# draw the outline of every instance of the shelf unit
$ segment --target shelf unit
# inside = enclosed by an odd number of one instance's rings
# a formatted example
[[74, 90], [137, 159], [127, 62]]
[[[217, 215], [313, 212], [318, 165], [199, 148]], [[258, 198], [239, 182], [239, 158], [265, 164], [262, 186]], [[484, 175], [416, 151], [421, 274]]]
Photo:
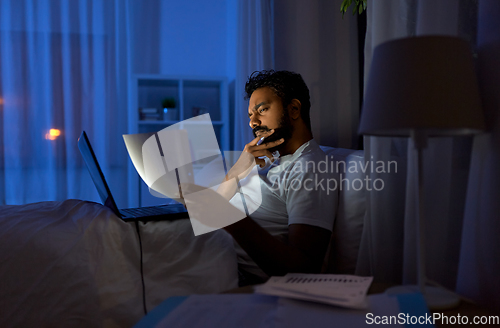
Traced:
[[[157, 132], [168, 126], [193, 117], [201, 110], [210, 114], [216, 136], [221, 150], [229, 150], [229, 107], [228, 86], [227, 77], [187, 76], [155, 75], [134, 75], [131, 79], [128, 113], [128, 134]], [[145, 183], [141, 180], [131, 162], [129, 161], [128, 175], [129, 191], [128, 198], [130, 207], [143, 206], [148, 206], [164, 204], [165, 200], [151, 196]], [[139, 108], [158, 108], [158, 120], [141, 120]], [[169, 113], [162, 115], [163, 111], [161, 107], [162, 100], [167, 97], [175, 99], [176, 105], [173, 116], [171, 108]]]

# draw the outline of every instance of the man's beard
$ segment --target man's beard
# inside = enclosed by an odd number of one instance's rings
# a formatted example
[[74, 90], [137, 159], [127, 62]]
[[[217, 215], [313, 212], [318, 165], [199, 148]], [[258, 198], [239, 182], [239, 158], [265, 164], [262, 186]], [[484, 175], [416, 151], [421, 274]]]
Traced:
[[[291, 139], [293, 132], [293, 127], [290, 121], [290, 119], [287, 111], [285, 109], [280, 121], [278, 128], [274, 129], [274, 133], [264, 139], [264, 143], [266, 143], [278, 140], [284, 137], [284, 142], [275, 147], [267, 149], [272, 152], [284, 146]], [[271, 130], [266, 126], [258, 126], [253, 129], [253, 135], [257, 138], [257, 132], [268, 132]]]

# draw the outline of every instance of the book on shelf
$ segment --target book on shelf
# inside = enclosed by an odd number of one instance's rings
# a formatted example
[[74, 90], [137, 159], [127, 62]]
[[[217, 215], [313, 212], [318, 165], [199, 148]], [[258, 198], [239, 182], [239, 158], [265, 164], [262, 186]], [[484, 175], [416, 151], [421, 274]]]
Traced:
[[139, 108], [140, 113], [145, 114], [158, 114], [158, 112], [159, 112], [157, 108]]
[[163, 116], [161, 112], [156, 108], [139, 108], [139, 117], [141, 121], [153, 121], [162, 120]]

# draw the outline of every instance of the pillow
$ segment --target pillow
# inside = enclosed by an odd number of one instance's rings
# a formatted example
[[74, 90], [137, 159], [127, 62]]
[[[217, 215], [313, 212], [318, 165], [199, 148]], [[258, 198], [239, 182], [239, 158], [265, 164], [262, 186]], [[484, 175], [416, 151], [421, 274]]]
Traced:
[[[366, 174], [360, 169], [360, 165], [364, 165], [364, 152], [361, 150], [354, 150], [321, 146], [324, 152], [332, 158], [336, 164], [334, 168], [338, 169], [339, 176], [338, 211], [337, 211], [329, 249], [326, 258], [326, 262], [323, 271], [330, 273], [349, 274], [354, 274], [355, 272], [363, 227], [365, 211], [366, 211], [366, 190], [364, 185], [364, 181]], [[353, 169], [349, 170], [349, 166], [357, 165], [357, 170]]]

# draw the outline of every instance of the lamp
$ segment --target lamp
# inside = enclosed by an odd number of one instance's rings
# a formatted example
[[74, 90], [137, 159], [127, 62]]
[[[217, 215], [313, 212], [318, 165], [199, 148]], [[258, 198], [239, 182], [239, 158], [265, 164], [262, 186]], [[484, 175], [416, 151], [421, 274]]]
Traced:
[[444, 289], [426, 286], [424, 240], [423, 163], [422, 156], [428, 137], [466, 135], [478, 133], [484, 129], [484, 122], [479, 93], [471, 51], [466, 41], [455, 37], [443, 36], [426, 36], [393, 40], [379, 45], [374, 51], [365, 96], [359, 130], [360, 134], [376, 136], [405, 136], [411, 138], [416, 151], [418, 188], [417, 197], [418, 206], [417, 249], [418, 286], [399, 286], [397, 290], [410, 290], [419, 291], [423, 294], [430, 309], [446, 309], [458, 305], [459, 300], [456, 295]]

